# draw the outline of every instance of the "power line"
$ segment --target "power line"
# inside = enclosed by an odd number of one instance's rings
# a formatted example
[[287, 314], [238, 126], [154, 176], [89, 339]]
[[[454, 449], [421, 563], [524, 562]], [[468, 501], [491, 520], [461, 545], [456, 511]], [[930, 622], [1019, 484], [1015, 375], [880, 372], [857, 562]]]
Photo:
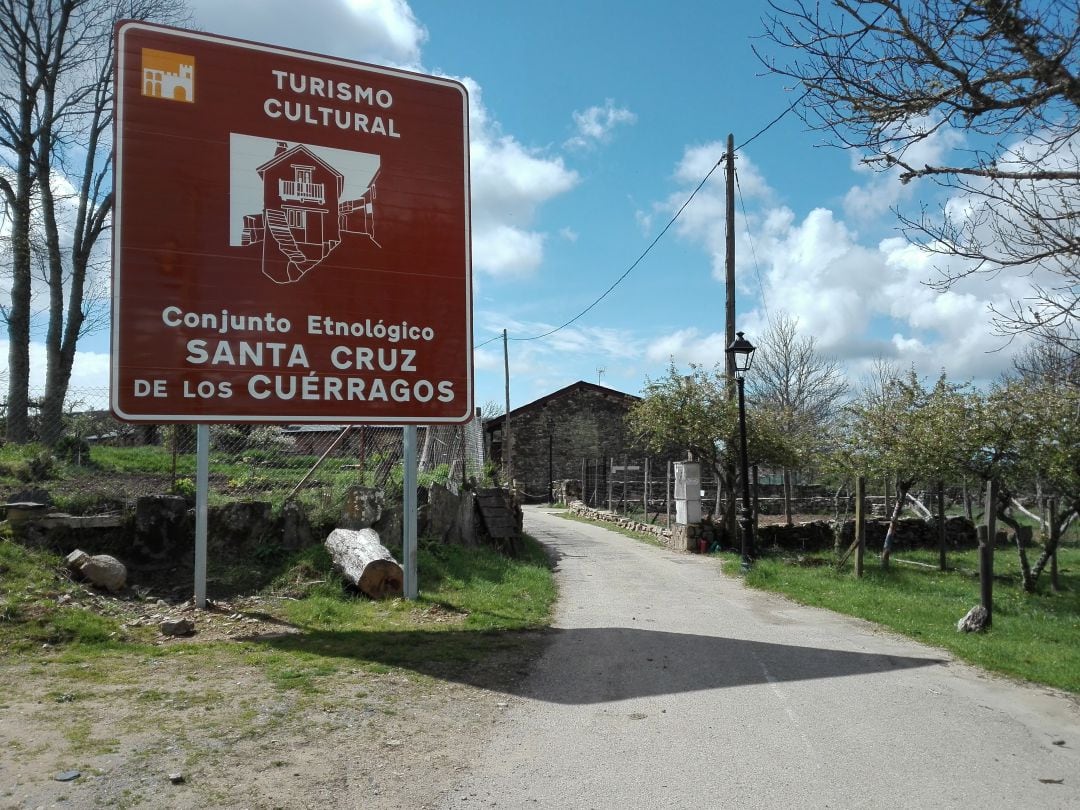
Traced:
[[756, 279], [758, 283], [761, 302], [767, 318], [770, 320], [764, 287], [761, 278], [760, 266], [758, 261], [751, 231], [749, 225], [749, 219], [737, 170], [735, 173], [736, 187], [738, 192], [740, 203], [744, 216], [744, 223], [754, 265]]
[[[574, 323], [590, 311], [610, 294], [646, 257], [677, 220], [685, 209], [696, 196], [719, 166], [729, 157], [726, 153], [711, 168], [695, 189], [654, 239], [622, 275], [597, 298], [572, 318], [559, 326], [541, 334], [528, 337], [510, 337], [509, 340], [523, 342], [542, 339], [558, 332]], [[811, 93], [807, 89], [801, 96], [789, 104], [788, 107], [756, 133], [734, 149], [737, 152], [761, 136], [790, 113], [805, 98]], [[502, 335], [498, 335], [473, 346], [474, 351], [498, 339]]]
[[675, 222], [720, 165], [722, 161], [717, 161], [682, 205], [661, 231], [640, 255], [615, 282], [596, 299], [584, 309], [572, 318], [559, 326], [541, 334], [525, 338], [509, 338], [516, 341], [526, 341], [537, 340], [551, 335], [571, 325], [591, 310], [612, 292], [645, 258]]
[[736, 152], [740, 151], [770, 129], [795, 109], [798, 104], [809, 95], [811, 91], [808, 88], [802, 95], [791, 103], [788, 107], [756, 133], [736, 147], [735, 148]]

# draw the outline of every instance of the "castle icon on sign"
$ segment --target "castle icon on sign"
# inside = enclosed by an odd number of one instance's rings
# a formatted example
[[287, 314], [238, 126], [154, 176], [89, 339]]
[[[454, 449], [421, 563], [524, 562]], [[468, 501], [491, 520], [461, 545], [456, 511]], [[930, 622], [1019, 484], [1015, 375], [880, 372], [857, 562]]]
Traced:
[[142, 95], [152, 97], [194, 103], [194, 80], [195, 60], [193, 56], [145, 48], [142, 51]]

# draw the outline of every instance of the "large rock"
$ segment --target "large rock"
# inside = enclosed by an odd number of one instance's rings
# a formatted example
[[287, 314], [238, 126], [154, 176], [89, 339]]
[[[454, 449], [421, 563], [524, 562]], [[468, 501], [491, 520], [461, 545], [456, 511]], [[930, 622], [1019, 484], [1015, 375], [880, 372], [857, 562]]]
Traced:
[[31, 502], [43, 504], [47, 506], [53, 506], [53, 500], [50, 493], [42, 487], [32, 487], [14, 492], [8, 495], [6, 500], [8, 503], [25, 502]]
[[[428, 489], [428, 500], [427, 519], [422, 536], [437, 537], [444, 542], [457, 542], [460, 536], [459, 523], [460, 497], [449, 491], [445, 486], [434, 484]], [[470, 496], [470, 505], [472, 500]]]
[[352, 486], [346, 492], [343, 513], [340, 523], [340, 528], [355, 529], [370, 528], [379, 522], [383, 515], [385, 506], [385, 495], [381, 489], [358, 486]]
[[292, 550], [306, 548], [314, 543], [314, 535], [310, 521], [302, 508], [293, 501], [288, 501], [283, 505], [281, 518], [282, 528], [282, 544], [285, 549]]
[[208, 511], [208, 545], [211, 553], [234, 555], [251, 553], [275, 535], [271, 503], [262, 501], [235, 501], [223, 505], [210, 507]]
[[977, 605], [970, 610], [963, 618], [958, 621], [956, 629], [960, 632], [983, 632], [988, 626], [990, 617], [986, 609], [982, 605]]
[[127, 569], [119, 560], [109, 555], [101, 554], [92, 556], [78, 549], [67, 555], [66, 562], [69, 569], [78, 573], [96, 587], [103, 588], [115, 593], [126, 587]]
[[158, 495], [138, 497], [135, 508], [133, 549], [137, 555], [152, 561], [178, 561], [179, 557], [190, 549], [190, 527], [187, 502], [183, 497]]

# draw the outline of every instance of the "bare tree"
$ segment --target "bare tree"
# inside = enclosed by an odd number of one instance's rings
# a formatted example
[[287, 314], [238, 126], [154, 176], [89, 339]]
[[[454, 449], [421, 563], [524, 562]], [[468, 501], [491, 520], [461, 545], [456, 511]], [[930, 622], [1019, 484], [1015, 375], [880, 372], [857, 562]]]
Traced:
[[[1011, 270], [1030, 275], [1028, 294], [994, 311], [994, 325], [1001, 334], [1028, 332], [1080, 354], [1080, 75], [1080, 9], [1075, 0], [836, 0], [826, 8], [794, 0], [772, 3], [774, 12], [766, 20], [766, 40], [792, 55], [785, 63], [760, 46], [756, 53], [772, 72], [796, 80], [805, 92], [796, 109], [811, 127], [829, 132], [837, 145], [866, 153], [865, 163], [897, 174], [901, 183], [924, 179], [939, 185], [954, 199], [935, 210], [925, 204], [917, 216], [899, 215], [909, 239], [943, 258], [933, 285], [944, 290], [963, 278]], [[967, 134], [966, 150], [951, 150], [940, 166], [926, 162], [924, 146], [952, 130]]]
[[[754, 373], [747, 378], [749, 394], [759, 407], [772, 412], [774, 421], [793, 446], [799, 449], [799, 460], [805, 463], [821, 445], [821, 440], [838, 404], [847, 392], [848, 388], [843, 370], [836, 361], [823, 355], [817, 350], [814, 338], [799, 336], [797, 319], [782, 312], [771, 320], [768, 330], [762, 335], [755, 360]], [[791, 470], [786, 466], [783, 470], [785, 509], [788, 522], [792, 520]]]
[[35, 259], [41, 267], [46, 296], [46, 380], [42, 411], [42, 439], [51, 445], [59, 436], [64, 403], [78, 340], [90, 323], [100, 323], [87, 308], [97, 297], [86, 298], [87, 284], [91, 284], [98, 240], [108, 227], [112, 210], [111, 175], [111, 138], [114, 66], [113, 27], [120, 18], [182, 21], [184, 12], [183, 0], [0, 0], [0, 147], [0, 186], [11, 222], [11, 299], [4, 309], [9, 335], [7, 437], [21, 443], [31, 438], [28, 414], [31, 334]]
[[1014, 368], [1020, 379], [1033, 386], [1045, 385], [1069, 387], [1080, 390], [1080, 355], [1070, 352], [1056, 342], [1034, 343], [1019, 353], [1013, 360]]

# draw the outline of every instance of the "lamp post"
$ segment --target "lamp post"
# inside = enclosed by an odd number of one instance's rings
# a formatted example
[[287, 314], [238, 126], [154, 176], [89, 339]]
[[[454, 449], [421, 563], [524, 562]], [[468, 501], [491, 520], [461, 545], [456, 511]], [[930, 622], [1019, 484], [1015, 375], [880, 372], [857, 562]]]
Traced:
[[744, 572], [749, 570], [755, 553], [753, 531], [752, 508], [751, 510], [745, 407], [744, 383], [745, 375], [751, 366], [754, 353], [756, 349], [749, 341], [745, 339], [742, 332], [737, 332], [737, 338], [726, 348], [726, 353], [732, 358], [737, 384], [740, 432], [741, 468], [743, 495], [739, 521], [741, 528], [741, 566]]

